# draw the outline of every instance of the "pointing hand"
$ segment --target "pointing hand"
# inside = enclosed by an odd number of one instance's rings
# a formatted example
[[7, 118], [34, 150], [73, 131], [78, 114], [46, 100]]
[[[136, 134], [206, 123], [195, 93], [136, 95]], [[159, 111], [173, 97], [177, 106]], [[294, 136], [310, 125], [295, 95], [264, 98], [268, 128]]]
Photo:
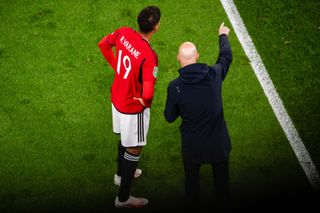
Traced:
[[219, 30], [219, 35], [223, 35], [224, 34], [228, 36], [230, 32], [230, 29], [228, 27], [224, 26], [224, 22], [220, 25]]

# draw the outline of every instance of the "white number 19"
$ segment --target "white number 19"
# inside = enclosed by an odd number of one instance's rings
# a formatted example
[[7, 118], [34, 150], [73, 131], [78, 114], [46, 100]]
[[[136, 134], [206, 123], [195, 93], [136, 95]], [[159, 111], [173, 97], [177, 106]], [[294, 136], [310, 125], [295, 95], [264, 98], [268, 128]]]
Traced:
[[[131, 63], [130, 58], [126, 55], [125, 55], [122, 60], [123, 65], [126, 71], [124, 77], [122, 78], [127, 79], [128, 76], [131, 70]], [[117, 73], [120, 74], [121, 60], [122, 54], [122, 50], [119, 50], [118, 58], [117, 69]]]

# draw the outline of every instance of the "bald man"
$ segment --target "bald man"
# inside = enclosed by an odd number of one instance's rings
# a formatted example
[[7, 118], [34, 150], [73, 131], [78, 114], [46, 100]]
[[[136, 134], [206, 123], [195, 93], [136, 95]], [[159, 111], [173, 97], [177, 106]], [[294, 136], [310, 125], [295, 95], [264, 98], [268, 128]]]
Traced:
[[212, 165], [215, 188], [221, 207], [225, 207], [229, 201], [229, 154], [231, 150], [231, 144], [223, 112], [222, 101], [222, 83], [226, 76], [232, 61], [232, 51], [227, 37], [231, 30], [222, 23], [219, 29], [219, 55], [216, 63], [212, 66], [202, 63], [197, 63], [199, 56], [196, 46], [190, 42], [184, 42], [179, 48], [177, 58], [181, 66], [179, 70], [179, 77], [171, 82], [168, 87], [166, 106], [164, 113], [165, 117], [168, 122], [173, 122], [180, 116], [183, 120], [180, 128], [182, 143], [182, 156], [184, 165], [185, 177], [185, 187], [188, 204], [199, 204], [199, 173], [201, 164], [210, 164]]

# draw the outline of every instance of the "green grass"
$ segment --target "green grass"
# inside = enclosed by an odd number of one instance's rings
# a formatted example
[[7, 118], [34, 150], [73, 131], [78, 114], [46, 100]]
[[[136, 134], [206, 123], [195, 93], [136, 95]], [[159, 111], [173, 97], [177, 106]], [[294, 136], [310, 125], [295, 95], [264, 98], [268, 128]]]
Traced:
[[[111, 133], [111, 105], [108, 92], [113, 78], [113, 71], [106, 63], [97, 46], [98, 41], [105, 35], [124, 25], [136, 28], [136, 14], [144, 7], [150, 4], [157, 4], [163, 10], [160, 30], [152, 39], [152, 45], [159, 55], [159, 72], [151, 114], [151, 124], [148, 137], [148, 144], [143, 151], [139, 165], [143, 170], [143, 176], [133, 183], [132, 194], [145, 196], [151, 200], [148, 209], [159, 209], [164, 201], [170, 206], [177, 202], [172, 208], [182, 205], [184, 192], [183, 183], [184, 179], [180, 151], [179, 120], [172, 124], [167, 124], [163, 116], [167, 84], [178, 76], [176, 54], [179, 46], [183, 41], [190, 40], [196, 44], [200, 53], [200, 62], [214, 63], [218, 53], [218, 27], [222, 21], [231, 26], [219, 2], [199, 0], [185, 1], [120, 1], [26, 1], [20, 2], [0, 1], [0, 152], [0, 212], [44, 211], [112, 210], [117, 188], [113, 184], [113, 175], [116, 169], [117, 137]], [[309, 184], [292, 150], [279, 125], [233, 31], [229, 37], [234, 53], [234, 60], [223, 87], [224, 108], [233, 146], [231, 157], [231, 187], [236, 200], [248, 203], [249, 199], [270, 201], [284, 196], [310, 190]], [[202, 197], [206, 200], [212, 193], [213, 186], [210, 167], [204, 166], [201, 170]]]
[[264, 1], [252, 0], [244, 1], [236, 0], [235, 2], [242, 17], [250, 33], [274, 83], [283, 101], [285, 106], [310, 154], [318, 169], [320, 168], [320, 147], [318, 143], [320, 135], [320, 115], [319, 111], [320, 107], [320, 76], [319, 71], [320, 46], [319, 42], [320, 26], [319, 22], [320, 16], [319, 12], [320, 6], [320, 2], [316, 0], [306, 1], [301, 0], [289, 1], [284, 1], [280, 0], [274, 1], [262, 0]]

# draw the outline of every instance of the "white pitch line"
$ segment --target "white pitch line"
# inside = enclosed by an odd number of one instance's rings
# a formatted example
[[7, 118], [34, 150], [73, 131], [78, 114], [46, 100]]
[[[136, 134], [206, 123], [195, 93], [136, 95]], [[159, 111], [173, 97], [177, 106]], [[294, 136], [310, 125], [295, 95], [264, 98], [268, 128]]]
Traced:
[[316, 191], [320, 189], [320, 177], [318, 172], [316, 168], [295, 127], [284, 106], [282, 101], [277, 92], [272, 82], [259, 54], [258, 53], [250, 36], [233, 1], [234, 0], [220, 0], [224, 8], [238, 38], [242, 46], [259, 81], [270, 104], [283, 130], [286, 135], [293, 150], [308, 179], [312, 186]]

